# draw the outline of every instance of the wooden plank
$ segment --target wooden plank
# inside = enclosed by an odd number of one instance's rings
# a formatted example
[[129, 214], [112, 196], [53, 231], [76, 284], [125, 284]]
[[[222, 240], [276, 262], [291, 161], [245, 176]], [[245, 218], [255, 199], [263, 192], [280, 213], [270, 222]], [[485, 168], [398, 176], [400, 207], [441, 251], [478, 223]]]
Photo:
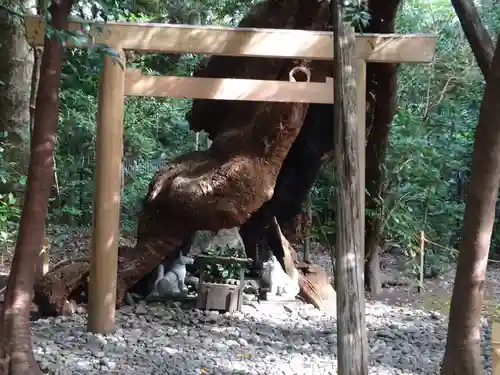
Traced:
[[207, 264], [212, 264], [229, 265], [234, 264], [251, 265], [253, 262], [253, 260], [249, 258], [224, 257], [220, 256], [214, 256], [200, 255], [195, 258], [195, 265], [199, 266]]
[[333, 81], [325, 82], [297, 82], [262, 80], [221, 78], [184, 77], [172, 76], [145, 76], [138, 70], [126, 70], [125, 96], [148, 96], [180, 98], [259, 101], [286, 102], [309, 103], [321, 103], [326, 104], [333, 103]]
[[[214, 27], [145, 23], [93, 23], [77, 21], [69, 23], [72, 30], [82, 30], [84, 25], [90, 25], [91, 39], [83, 40], [77, 45], [69, 39], [68, 47], [86, 48], [93, 44], [105, 44], [142, 52], [194, 53], [198, 54], [308, 59], [324, 60], [333, 59], [332, 32], [297, 30]], [[431, 62], [434, 56], [436, 47], [436, 37], [432, 35], [416, 34], [403, 35], [391, 34], [357, 34], [356, 57], [372, 62], [412, 63]], [[31, 45], [39, 46], [43, 45], [45, 25], [41, 18], [33, 16], [25, 16], [27, 39]]]

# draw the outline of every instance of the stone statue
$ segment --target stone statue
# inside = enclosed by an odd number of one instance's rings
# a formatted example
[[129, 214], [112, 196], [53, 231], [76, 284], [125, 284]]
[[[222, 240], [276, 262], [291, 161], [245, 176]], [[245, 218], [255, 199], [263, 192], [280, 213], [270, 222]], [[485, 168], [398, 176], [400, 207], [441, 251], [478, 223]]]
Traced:
[[271, 255], [270, 259], [263, 263], [263, 271], [262, 278], [269, 286], [271, 296], [272, 295], [290, 298], [294, 298], [298, 295], [300, 291], [298, 270], [294, 268], [292, 277], [288, 276], [275, 256]]
[[180, 251], [179, 256], [171, 265], [167, 272], [165, 272], [165, 265], [161, 263], [158, 267], [157, 274], [157, 278], [154, 284], [154, 289], [158, 294], [159, 296], [164, 297], [175, 296], [180, 294], [187, 295], [187, 288], [185, 284], [186, 274], [186, 264], [194, 264], [194, 259], [183, 255]]

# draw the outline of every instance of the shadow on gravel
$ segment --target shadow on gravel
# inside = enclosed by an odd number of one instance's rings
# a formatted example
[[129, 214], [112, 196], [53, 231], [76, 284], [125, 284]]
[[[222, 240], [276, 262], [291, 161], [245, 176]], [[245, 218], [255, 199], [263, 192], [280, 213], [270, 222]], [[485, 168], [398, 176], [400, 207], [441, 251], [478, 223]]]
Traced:
[[[436, 336], [432, 328], [426, 332], [422, 332], [423, 325], [418, 322], [408, 322], [402, 317], [401, 322], [397, 319], [391, 320], [388, 324], [371, 325], [369, 334], [370, 356], [370, 373], [387, 374], [404, 373], [408, 375], [431, 374], [439, 370], [440, 363], [444, 346], [443, 336]], [[332, 318], [322, 321], [314, 319], [304, 319], [301, 326], [290, 327], [290, 322], [277, 323], [266, 320], [250, 322], [244, 318], [233, 317], [234, 326], [248, 326], [256, 340], [248, 340], [254, 346], [256, 341], [260, 346], [267, 346], [266, 354], [286, 352], [300, 354], [305, 356], [314, 355], [328, 362], [336, 362], [337, 354], [337, 344], [336, 319]], [[211, 337], [215, 340], [227, 340], [227, 335], [222, 329], [222, 332], [212, 332]], [[441, 321], [435, 320], [434, 325], [445, 324]], [[398, 327], [397, 323], [401, 323]]]
[[[282, 321], [277, 321], [280, 314], [249, 318], [236, 314], [232, 316], [205, 315], [184, 310], [184, 317], [175, 317], [163, 318], [161, 314], [150, 313], [146, 314], [129, 313], [121, 312], [127, 315], [132, 315], [150, 322], [152, 326], [172, 327], [173, 332], [168, 334], [175, 345], [189, 333], [191, 350], [199, 350], [203, 360], [188, 364], [183, 353], [164, 353], [162, 357], [170, 374], [176, 373], [177, 366], [206, 375], [248, 375], [256, 373], [251, 364], [273, 362], [277, 367], [287, 358], [298, 357], [299, 362], [310, 363], [321, 362], [323, 368], [334, 370], [336, 366], [337, 348], [336, 319], [332, 317], [315, 316], [304, 316], [300, 319], [295, 320], [283, 313]], [[432, 374], [438, 371], [444, 349], [446, 334], [446, 320], [434, 318], [430, 314], [414, 311], [405, 312], [397, 310], [384, 312], [378, 316], [370, 315], [369, 334], [370, 356], [370, 374], [384, 375], [402, 373], [409, 375]], [[483, 351], [485, 366], [491, 368], [491, 349], [488, 345], [492, 338], [483, 328]], [[186, 319], [189, 315], [193, 317], [190, 324]], [[128, 328], [123, 328], [123, 333], [126, 337]], [[206, 372], [202, 372], [203, 365], [207, 366]], [[244, 358], [247, 353], [251, 354], [251, 358]], [[215, 353], [220, 350], [228, 354]], [[197, 335], [191, 336], [193, 330]]]

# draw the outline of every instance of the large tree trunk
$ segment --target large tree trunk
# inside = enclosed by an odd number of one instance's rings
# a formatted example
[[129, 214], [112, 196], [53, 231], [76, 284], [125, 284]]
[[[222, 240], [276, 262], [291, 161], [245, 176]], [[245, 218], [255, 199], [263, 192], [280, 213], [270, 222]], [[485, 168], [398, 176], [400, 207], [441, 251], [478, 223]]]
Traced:
[[[318, 2], [302, 0], [280, 1], [267, 0], [256, 5], [240, 23], [238, 27], [292, 29], [324, 29], [328, 23], [329, 13], [324, 1]], [[258, 110], [262, 108], [262, 103], [258, 102], [211, 100], [194, 100], [188, 119], [192, 130], [196, 131], [205, 130], [213, 140], [217, 135], [230, 129], [239, 130], [248, 123], [240, 119], [252, 118]], [[193, 76], [216, 78], [249, 78], [269, 80], [277, 79], [276, 72], [282, 69], [284, 60], [278, 59], [217, 56], [212, 56], [206, 66], [199, 69]], [[311, 81], [320, 80], [324, 73], [316, 75], [313, 69]], [[313, 18], [307, 19], [308, 16]]]
[[[6, 291], [4, 304], [0, 317], [0, 374], [21, 375], [42, 374], [34, 358], [31, 346], [29, 324], [35, 270], [33, 260], [42, 248], [45, 229], [45, 218], [52, 181], [52, 157], [58, 119], [59, 102], [58, 95], [63, 57], [63, 48], [55, 35], [50, 39], [45, 40], [41, 69], [40, 84], [37, 100], [37, 109], [31, 145], [31, 155], [24, 203], [14, 257]], [[67, 20], [72, 4], [72, 0], [53, 1], [50, 8], [53, 26], [59, 30], [67, 27]]]
[[476, 131], [473, 154], [472, 175], [466, 198], [466, 205], [455, 280], [451, 302], [447, 341], [441, 375], [478, 375], [483, 373], [480, 351], [480, 321], [483, 301], [484, 285], [490, 242], [494, 220], [500, 180], [500, 113], [498, 109], [498, 99], [500, 95], [500, 38], [499, 38], [489, 72]]
[[279, 173], [272, 198], [261, 206], [240, 228], [240, 232], [249, 256], [256, 260], [257, 254], [258, 240], [265, 235], [265, 228], [271, 224], [272, 218], [276, 216], [279, 224], [282, 225], [291, 220], [302, 210], [302, 206], [322, 164], [322, 158], [333, 149], [333, 127], [331, 123], [334, 115], [334, 106], [325, 104], [311, 104], [309, 108], [302, 128], [285, 159]]
[[[211, 101], [194, 101], [189, 123], [193, 129], [207, 131], [214, 140], [210, 150], [189, 153], [178, 158], [157, 173], [150, 185], [138, 226], [138, 241], [135, 249], [121, 250], [118, 269], [117, 306], [122, 306], [127, 291], [155, 269], [162, 262], [172, 260], [177, 254], [177, 249], [197, 230], [217, 230], [241, 225], [265, 202], [273, 196], [277, 176], [285, 159], [303, 124], [309, 105], [297, 103], [278, 103]], [[298, 0], [283, 2], [269, 0], [257, 6], [240, 25], [247, 26], [305, 29], [322, 29], [329, 16], [327, 3], [313, 0]], [[198, 75], [220, 77], [226, 76], [247, 78], [288, 80], [290, 70], [297, 65], [310, 66], [313, 73], [313, 80], [324, 81], [328, 71], [328, 63], [270, 59], [212, 57], [208, 64]], [[85, 286], [87, 276], [88, 264], [80, 262], [49, 272], [35, 287], [35, 299], [44, 314], [60, 314], [67, 298]]]
[[488, 72], [490, 67], [494, 52], [494, 43], [491, 37], [481, 21], [478, 11], [473, 1], [474, 0], [451, 0], [452, 4], [459, 19], [467, 39], [472, 49], [474, 55], [484, 77], [487, 79]]
[[[30, 129], [30, 90], [33, 61], [33, 53], [25, 38], [23, 21], [5, 9], [0, 9], [0, 61], [3, 61], [0, 65], [0, 133], [7, 132], [7, 140], [0, 139], [5, 150], [4, 155], [6, 163], [10, 163], [13, 172], [24, 176], [28, 170]], [[0, 185], [0, 193], [12, 192], [18, 198], [23, 194], [23, 186], [18, 183], [19, 179]], [[34, 0], [14, 1], [9, 7], [16, 12], [23, 13], [30, 7], [34, 5]]]
[[[390, 131], [397, 104], [397, 77], [395, 64], [377, 63], [368, 63], [367, 68], [367, 116], [366, 120], [367, 128], [366, 163], [366, 189], [365, 206], [367, 211], [374, 214], [366, 215], [365, 232], [365, 288], [374, 296], [378, 295], [381, 291], [380, 262], [379, 254], [382, 237], [381, 218], [378, 212], [385, 193], [384, 188], [384, 175], [382, 167], [385, 161]], [[382, 1], [370, 0], [369, 5], [369, 11], [372, 18], [366, 32], [373, 33], [394, 33], [396, 14], [401, 0], [390, 0]]]

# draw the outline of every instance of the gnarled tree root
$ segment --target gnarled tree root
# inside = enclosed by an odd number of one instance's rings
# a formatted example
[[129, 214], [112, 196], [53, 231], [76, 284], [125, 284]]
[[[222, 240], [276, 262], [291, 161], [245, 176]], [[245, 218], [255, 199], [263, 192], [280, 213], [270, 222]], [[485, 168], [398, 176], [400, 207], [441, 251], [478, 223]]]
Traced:
[[86, 258], [84, 261], [77, 261], [56, 268], [36, 283], [34, 287], [34, 302], [38, 305], [39, 312], [42, 317], [62, 315], [65, 303], [69, 300], [78, 300], [80, 294], [86, 290], [87, 286], [87, 280], [90, 268], [90, 264]]

